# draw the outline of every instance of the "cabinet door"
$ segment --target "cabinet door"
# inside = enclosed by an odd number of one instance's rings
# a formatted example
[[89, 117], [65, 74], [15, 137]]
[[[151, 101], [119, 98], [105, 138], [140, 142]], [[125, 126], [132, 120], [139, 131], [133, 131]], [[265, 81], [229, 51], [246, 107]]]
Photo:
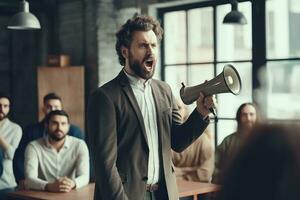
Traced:
[[51, 92], [55, 93], [61, 97], [63, 102], [63, 109], [69, 114], [71, 123], [76, 125], [80, 127], [84, 132], [84, 122], [85, 118], [84, 103], [84, 69], [81, 65], [80, 67], [38, 67], [38, 99], [39, 121], [45, 116], [42, 111], [43, 101], [43, 97], [47, 94]]

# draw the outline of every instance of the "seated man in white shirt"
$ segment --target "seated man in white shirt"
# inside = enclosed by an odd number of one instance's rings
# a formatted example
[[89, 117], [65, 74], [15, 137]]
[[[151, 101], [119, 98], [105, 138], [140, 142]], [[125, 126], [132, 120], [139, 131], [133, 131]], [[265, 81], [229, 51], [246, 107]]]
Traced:
[[12, 163], [15, 151], [19, 144], [20, 140], [22, 136], [22, 130], [20, 126], [9, 119], [9, 114], [11, 105], [9, 104], [11, 103], [9, 95], [0, 92], [0, 150], [2, 154], [3, 158], [0, 164], [3, 166], [3, 172], [0, 176], [0, 200], [7, 199], [6, 196], [7, 193], [14, 190], [17, 185], [14, 175], [13, 170]]
[[68, 114], [62, 110], [50, 111], [45, 120], [47, 133], [45, 137], [35, 140], [28, 145], [25, 152], [25, 185], [26, 189], [43, 190], [54, 192], [68, 192], [75, 188], [79, 188], [88, 184], [89, 180], [89, 152], [86, 144], [83, 140], [67, 135], [70, 125]]

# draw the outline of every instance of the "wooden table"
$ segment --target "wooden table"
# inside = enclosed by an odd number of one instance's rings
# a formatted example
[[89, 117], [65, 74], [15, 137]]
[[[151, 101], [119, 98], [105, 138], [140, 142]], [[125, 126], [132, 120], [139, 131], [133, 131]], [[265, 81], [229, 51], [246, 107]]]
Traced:
[[82, 200], [93, 200], [94, 194], [94, 189], [95, 185], [94, 183], [90, 183], [90, 184], [86, 186], [76, 190], [73, 190], [67, 193], [55, 193], [43, 191], [27, 190], [22, 190], [16, 191], [12, 193], [9, 193], [9, 199], [13, 199], [32, 200]]
[[[12, 193], [9, 193], [9, 197], [12, 199], [38, 200], [42, 199], [47, 200], [93, 200], [95, 183], [90, 183], [89, 185], [82, 188], [75, 190], [70, 191], [72, 192], [66, 193], [55, 193], [43, 191], [27, 190], [22, 190], [16, 191]], [[194, 182], [178, 180], [177, 181], [179, 192], [179, 196], [182, 197], [193, 196], [195, 200], [197, 199], [197, 195], [199, 194], [203, 194], [218, 191], [220, 187], [218, 185], [206, 183]]]
[[207, 183], [195, 182], [181, 180], [177, 180], [177, 182], [179, 193], [179, 197], [184, 197], [193, 196], [193, 200], [197, 200], [197, 195], [200, 194], [204, 194], [218, 191], [220, 190], [220, 186], [219, 185]]

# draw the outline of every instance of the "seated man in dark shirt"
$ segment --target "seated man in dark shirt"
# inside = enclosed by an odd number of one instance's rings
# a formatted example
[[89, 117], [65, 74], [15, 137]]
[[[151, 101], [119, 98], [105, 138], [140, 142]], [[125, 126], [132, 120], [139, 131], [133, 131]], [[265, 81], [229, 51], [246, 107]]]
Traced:
[[[23, 135], [18, 148], [17, 149], [14, 157], [13, 164], [14, 172], [17, 183], [21, 184], [20, 183], [20, 181], [24, 179], [24, 155], [26, 147], [30, 142], [37, 139], [42, 137], [45, 133], [45, 127], [44, 118], [43, 120], [35, 124], [30, 125], [25, 128], [23, 132]], [[62, 110], [62, 102], [61, 98], [54, 93], [50, 93], [45, 96], [44, 95], [43, 104], [43, 112], [45, 115], [54, 110]], [[76, 137], [82, 139], [84, 139], [84, 135], [80, 129], [80, 128], [76, 126], [71, 124], [70, 127], [68, 135]]]

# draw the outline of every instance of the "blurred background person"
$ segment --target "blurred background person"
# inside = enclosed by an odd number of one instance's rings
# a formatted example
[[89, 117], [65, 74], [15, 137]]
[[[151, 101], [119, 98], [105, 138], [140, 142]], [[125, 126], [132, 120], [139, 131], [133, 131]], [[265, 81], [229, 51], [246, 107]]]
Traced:
[[214, 140], [212, 132], [211, 133], [207, 128], [202, 135], [191, 145], [187, 149], [180, 153], [174, 152], [173, 150], [172, 159], [175, 167], [175, 171], [177, 179], [188, 180], [186, 181], [205, 182], [209, 182], [211, 181], [214, 165], [214, 147], [213, 142]]
[[[177, 180], [181, 179], [182, 180], [198, 182], [209, 182], [211, 181], [214, 165], [214, 134], [207, 128], [199, 138], [186, 149], [183, 152], [179, 153], [172, 151], [172, 160], [174, 164], [175, 168], [175, 172]], [[189, 114], [187, 107], [181, 100], [178, 100], [178, 106], [182, 119], [182, 123], [186, 120]], [[189, 197], [185, 198], [180, 198], [181, 200], [186, 199], [192, 199]], [[198, 198], [204, 198], [203, 194], [202, 196]]]
[[21, 127], [17, 124], [11, 121], [8, 117], [10, 110], [10, 97], [5, 94], [0, 94], [0, 153], [2, 154], [3, 158], [2, 162], [0, 161], [3, 166], [3, 171], [0, 177], [0, 200], [6, 199], [6, 193], [14, 190], [17, 185], [13, 171], [13, 160], [16, 148], [18, 147], [20, 140], [22, 136], [22, 131]]
[[300, 132], [299, 125], [288, 124], [284, 125], [276, 124], [270, 125], [264, 124], [266, 125], [260, 125], [252, 130], [247, 140], [244, 145], [237, 154], [233, 161], [230, 165], [221, 181], [222, 188], [216, 200], [300, 200], [300, 158], [299, 154], [300, 138]]
[[215, 183], [219, 183], [219, 180], [222, 176], [224, 170], [234, 157], [239, 150], [240, 147], [244, 140], [248, 135], [251, 130], [258, 121], [257, 110], [256, 106], [252, 103], [243, 103], [238, 109], [236, 115], [237, 127], [237, 131], [227, 136], [222, 142], [216, 149], [215, 156], [215, 165], [212, 182]]

